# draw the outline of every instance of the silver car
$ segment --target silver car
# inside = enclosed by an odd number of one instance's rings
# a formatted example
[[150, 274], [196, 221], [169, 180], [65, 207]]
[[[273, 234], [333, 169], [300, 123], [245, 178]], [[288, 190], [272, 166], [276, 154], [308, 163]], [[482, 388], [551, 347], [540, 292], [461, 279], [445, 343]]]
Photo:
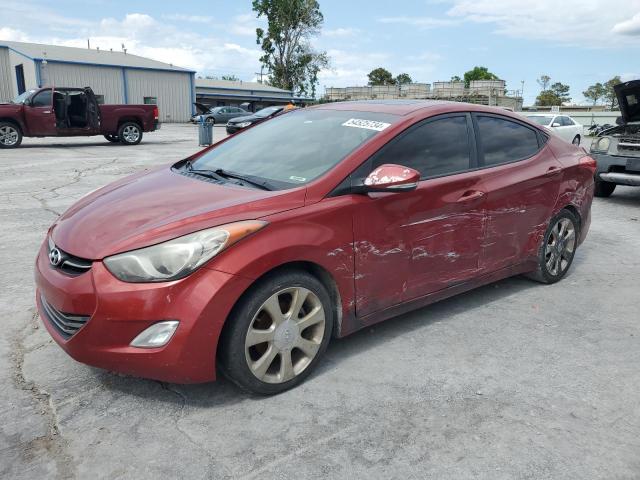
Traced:
[[250, 114], [251, 113], [239, 107], [231, 106], [220, 106], [207, 108], [207, 106], [197, 103], [199, 104], [195, 104], [199, 112], [198, 114], [193, 116], [190, 120], [194, 123], [204, 122], [212, 125], [216, 124], [221, 125], [225, 125], [232, 118]]

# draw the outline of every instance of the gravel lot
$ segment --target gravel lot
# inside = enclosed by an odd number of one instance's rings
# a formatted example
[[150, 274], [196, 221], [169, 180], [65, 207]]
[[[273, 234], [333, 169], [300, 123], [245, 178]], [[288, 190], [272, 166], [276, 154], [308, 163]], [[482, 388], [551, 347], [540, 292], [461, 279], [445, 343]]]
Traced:
[[509, 279], [392, 320], [331, 344], [323, 365], [303, 386], [276, 397], [258, 398], [241, 393], [224, 380], [213, 384], [181, 386], [116, 375], [74, 362], [50, 339], [35, 312], [32, 271], [36, 250], [56, 216], [89, 191], [137, 170], [182, 158], [198, 150], [196, 128], [191, 125], [164, 125], [160, 132], [146, 135], [139, 147], [114, 146], [101, 139], [26, 139], [21, 149], [0, 152], [0, 258], [4, 271], [0, 278], [0, 311], [4, 325], [0, 339], [0, 464], [1, 478], [364, 478], [611, 479], [640, 478], [640, 316], [638, 312], [640, 268], [640, 189], [619, 187], [612, 198], [594, 201], [592, 229], [567, 278], [555, 286], [543, 286], [521, 278]]

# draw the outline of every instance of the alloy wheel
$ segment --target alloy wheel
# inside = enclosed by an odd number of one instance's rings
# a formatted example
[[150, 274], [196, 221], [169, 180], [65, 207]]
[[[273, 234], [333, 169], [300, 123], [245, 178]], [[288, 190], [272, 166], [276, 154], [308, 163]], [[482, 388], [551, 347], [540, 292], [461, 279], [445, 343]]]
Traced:
[[128, 143], [134, 143], [139, 139], [140, 135], [139, 129], [135, 126], [131, 125], [127, 125], [124, 129], [123, 128], [122, 135], [127, 142]]
[[16, 128], [9, 125], [4, 125], [6, 126], [0, 127], [0, 143], [5, 146], [13, 146], [17, 143], [19, 138], [19, 134]]
[[319, 297], [304, 287], [292, 287], [281, 290], [270, 297], [259, 308], [250, 325], [245, 338], [245, 356], [248, 367], [256, 378], [267, 383], [285, 383], [303, 372], [311, 363], [320, 349], [325, 331], [325, 312]]
[[548, 238], [545, 250], [545, 260], [547, 271], [554, 276], [559, 276], [568, 268], [574, 255], [576, 243], [576, 232], [573, 223], [567, 218], [560, 218], [552, 229]]

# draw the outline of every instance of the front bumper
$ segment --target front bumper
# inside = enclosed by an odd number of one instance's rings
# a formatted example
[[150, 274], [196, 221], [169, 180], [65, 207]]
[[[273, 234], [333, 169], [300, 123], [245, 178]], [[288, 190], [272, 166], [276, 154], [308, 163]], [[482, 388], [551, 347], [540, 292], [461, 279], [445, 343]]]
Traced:
[[[73, 358], [83, 363], [112, 371], [174, 383], [197, 383], [216, 380], [215, 362], [218, 340], [224, 323], [235, 302], [250, 284], [250, 280], [208, 268], [201, 268], [186, 278], [172, 282], [140, 284], [122, 282], [115, 278], [100, 261], [94, 262], [90, 271], [77, 276], [70, 276], [50, 266], [45, 241], [36, 260], [35, 277], [37, 289], [36, 300], [39, 313], [46, 328], [55, 341]], [[170, 341], [161, 348], [137, 348], [128, 346], [136, 336], [151, 325], [161, 320], [178, 320], [180, 324]], [[54, 326], [41, 301], [42, 297], [59, 312], [91, 317], [72, 337], [66, 337]]]
[[627, 170], [628, 160], [635, 161], [640, 161], [638, 157], [618, 156], [603, 154], [592, 153], [591, 155], [596, 159], [597, 163], [596, 178], [605, 181], [625, 185], [640, 186], [640, 171], [636, 170]]
[[237, 132], [243, 129], [243, 128], [235, 126], [236, 125], [226, 125], [226, 131], [228, 134], [232, 134]]

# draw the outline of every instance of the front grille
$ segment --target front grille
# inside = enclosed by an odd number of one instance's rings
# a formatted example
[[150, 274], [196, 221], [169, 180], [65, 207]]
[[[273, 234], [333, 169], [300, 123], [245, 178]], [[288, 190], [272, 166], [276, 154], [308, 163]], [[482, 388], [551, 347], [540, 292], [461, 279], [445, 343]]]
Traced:
[[47, 302], [42, 294], [40, 297], [45, 317], [49, 322], [63, 338], [68, 339], [72, 336], [81, 328], [86, 324], [90, 317], [86, 316], [63, 313], [56, 309]]
[[53, 242], [51, 238], [49, 238], [49, 251], [50, 255], [54, 249], [58, 251], [60, 255], [60, 262], [56, 265], [51, 264], [54, 268], [58, 269], [67, 274], [72, 275], [79, 275], [90, 270], [92, 266], [92, 261], [84, 258], [77, 257], [66, 252], [57, 247]]
[[640, 151], [640, 137], [621, 137], [618, 141], [618, 150], [636, 151], [636, 152]]

